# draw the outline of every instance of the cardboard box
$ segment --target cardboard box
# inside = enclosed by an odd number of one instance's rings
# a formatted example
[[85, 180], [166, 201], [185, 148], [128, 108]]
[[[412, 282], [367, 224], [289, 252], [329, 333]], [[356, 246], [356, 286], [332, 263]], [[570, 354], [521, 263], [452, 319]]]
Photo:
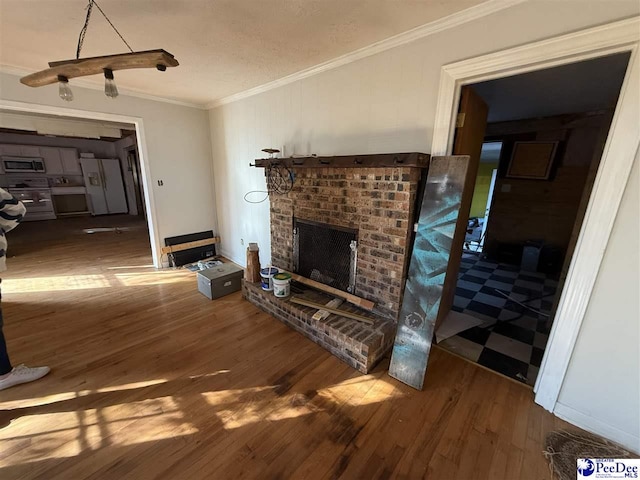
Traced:
[[240, 290], [241, 288], [241, 281], [243, 274], [243, 269], [231, 263], [224, 263], [222, 265], [199, 271], [197, 274], [198, 290], [208, 298], [212, 300]]

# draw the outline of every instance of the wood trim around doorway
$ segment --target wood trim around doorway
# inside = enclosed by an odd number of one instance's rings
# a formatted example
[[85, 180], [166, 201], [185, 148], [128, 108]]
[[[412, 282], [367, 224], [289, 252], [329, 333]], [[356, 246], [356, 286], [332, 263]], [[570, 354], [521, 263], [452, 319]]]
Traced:
[[162, 269], [162, 263], [160, 249], [162, 245], [158, 230], [158, 224], [155, 201], [150, 170], [143, 119], [139, 117], [117, 114], [80, 110], [63, 107], [14, 101], [0, 98], [0, 107], [10, 111], [45, 114], [71, 118], [108, 121], [119, 123], [128, 123], [135, 126], [136, 135], [144, 196], [152, 257], [154, 266]]
[[640, 16], [628, 19], [443, 66], [441, 75], [431, 155], [448, 155], [452, 151], [455, 120], [462, 86], [623, 52], [631, 52], [629, 64], [580, 233], [535, 387], [535, 401], [549, 411], [555, 411], [560, 391], [591, 295], [636, 154], [640, 146], [640, 85], [635, 79], [640, 77], [638, 54], [640, 43]]

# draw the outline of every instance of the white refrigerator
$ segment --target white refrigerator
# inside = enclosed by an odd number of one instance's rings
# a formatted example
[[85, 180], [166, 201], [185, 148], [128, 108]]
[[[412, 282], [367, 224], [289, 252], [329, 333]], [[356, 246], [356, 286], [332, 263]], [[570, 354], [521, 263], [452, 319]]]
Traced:
[[119, 159], [111, 159], [81, 158], [80, 161], [86, 188], [87, 195], [89, 202], [89, 209], [93, 215], [97, 215], [121, 213], [127, 213], [128, 209], [125, 191], [121, 172]]

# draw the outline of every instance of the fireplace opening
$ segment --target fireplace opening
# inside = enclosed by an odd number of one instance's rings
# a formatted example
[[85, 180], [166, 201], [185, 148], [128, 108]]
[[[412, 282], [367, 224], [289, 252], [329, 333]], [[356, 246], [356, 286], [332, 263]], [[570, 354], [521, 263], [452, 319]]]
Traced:
[[357, 253], [357, 230], [316, 222], [294, 218], [293, 243], [293, 269], [295, 273], [313, 280], [350, 293], [355, 293]]

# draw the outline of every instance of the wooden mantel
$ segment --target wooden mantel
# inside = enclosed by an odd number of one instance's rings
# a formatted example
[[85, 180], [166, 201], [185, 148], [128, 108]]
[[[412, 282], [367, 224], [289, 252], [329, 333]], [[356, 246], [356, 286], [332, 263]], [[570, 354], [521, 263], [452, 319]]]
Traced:
[[280, 165], [289, 168], [325, 168], [329, 167], [344, 168], [410, 167], [423, 168], [427, 168], [429, 164], [430, 155], [418, 152], [403, 153], [375, 154], [316, 157], [318, 156], [278, 158], [256, 159], [254, 164], [249, 165], [259, 167], [266, 167], [274, 165]]

